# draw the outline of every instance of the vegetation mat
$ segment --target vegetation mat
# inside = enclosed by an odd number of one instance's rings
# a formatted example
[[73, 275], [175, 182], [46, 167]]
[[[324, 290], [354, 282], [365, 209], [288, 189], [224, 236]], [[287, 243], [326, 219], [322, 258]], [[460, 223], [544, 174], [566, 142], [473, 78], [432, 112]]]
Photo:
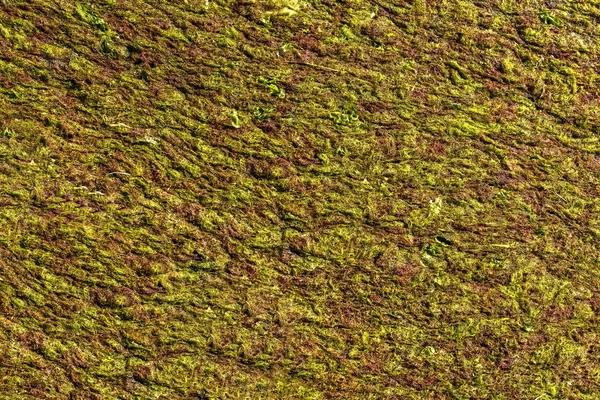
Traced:
[[600, 399], [600, 0], [87, 0], [0, 0], [0, 399]]

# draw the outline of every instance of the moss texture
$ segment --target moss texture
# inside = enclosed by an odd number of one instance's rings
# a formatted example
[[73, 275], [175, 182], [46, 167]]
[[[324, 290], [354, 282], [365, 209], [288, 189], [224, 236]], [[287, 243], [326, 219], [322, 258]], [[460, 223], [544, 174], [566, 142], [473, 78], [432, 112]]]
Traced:
[[95, 1], [1, 0], [0, 5], [0, 399], [600, 399], [600, 0], [471, 0], [99, 0]]

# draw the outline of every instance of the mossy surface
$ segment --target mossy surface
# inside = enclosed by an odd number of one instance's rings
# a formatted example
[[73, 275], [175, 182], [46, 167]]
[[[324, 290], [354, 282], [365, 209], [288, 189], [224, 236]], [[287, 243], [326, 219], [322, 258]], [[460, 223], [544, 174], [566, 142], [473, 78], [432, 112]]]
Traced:
[[343, 0], [97, 0], [93, 1], [0, 0], [0, 399], [600, 399], [600, 2], [561, 0]]

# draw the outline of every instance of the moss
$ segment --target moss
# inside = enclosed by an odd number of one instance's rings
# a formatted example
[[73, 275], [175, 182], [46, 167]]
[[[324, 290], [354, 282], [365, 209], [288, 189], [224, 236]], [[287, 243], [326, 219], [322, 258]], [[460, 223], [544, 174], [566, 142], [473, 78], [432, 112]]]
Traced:
[[596, 355], [598, 298], [598, 132], [597, 21], [598, 7], [593, 2], [538, 5], [534, 2], [361, 1], [331, 2], [302, 1], [68, 2], [59, 4], [7, 1], [0, 22], [0, 234], [0, 343], [0, 393], [7, 398], [291, 398], [424, 399], [596, 398], [599, 367]]

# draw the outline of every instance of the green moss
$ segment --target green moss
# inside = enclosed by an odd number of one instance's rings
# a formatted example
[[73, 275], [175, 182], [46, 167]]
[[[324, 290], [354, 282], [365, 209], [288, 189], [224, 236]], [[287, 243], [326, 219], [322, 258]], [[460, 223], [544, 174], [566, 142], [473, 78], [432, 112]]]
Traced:
[[109, 29], [108, 24], [104, 20], [92, 8], [84, 4], [80, 3], [76, 3], [75, 8], [75, 12], [80, 19], [92, 26], [102, 31], [106, 31]]
[[471, 399], [554, 398], [595, 399], [599, 377], [596, 357], [598, 297], [598, 147], [597, 66], [598, 7], [593, 3], [562, 3], [548, 11], [531, 2], [399, 2], [226, 1], [49, 3], [5, 2], [6, 15], [0, 19], [0, 225], [0, 355], [0, 393], [7, 398], [215, 398], [313, 399], [446, 398]]

